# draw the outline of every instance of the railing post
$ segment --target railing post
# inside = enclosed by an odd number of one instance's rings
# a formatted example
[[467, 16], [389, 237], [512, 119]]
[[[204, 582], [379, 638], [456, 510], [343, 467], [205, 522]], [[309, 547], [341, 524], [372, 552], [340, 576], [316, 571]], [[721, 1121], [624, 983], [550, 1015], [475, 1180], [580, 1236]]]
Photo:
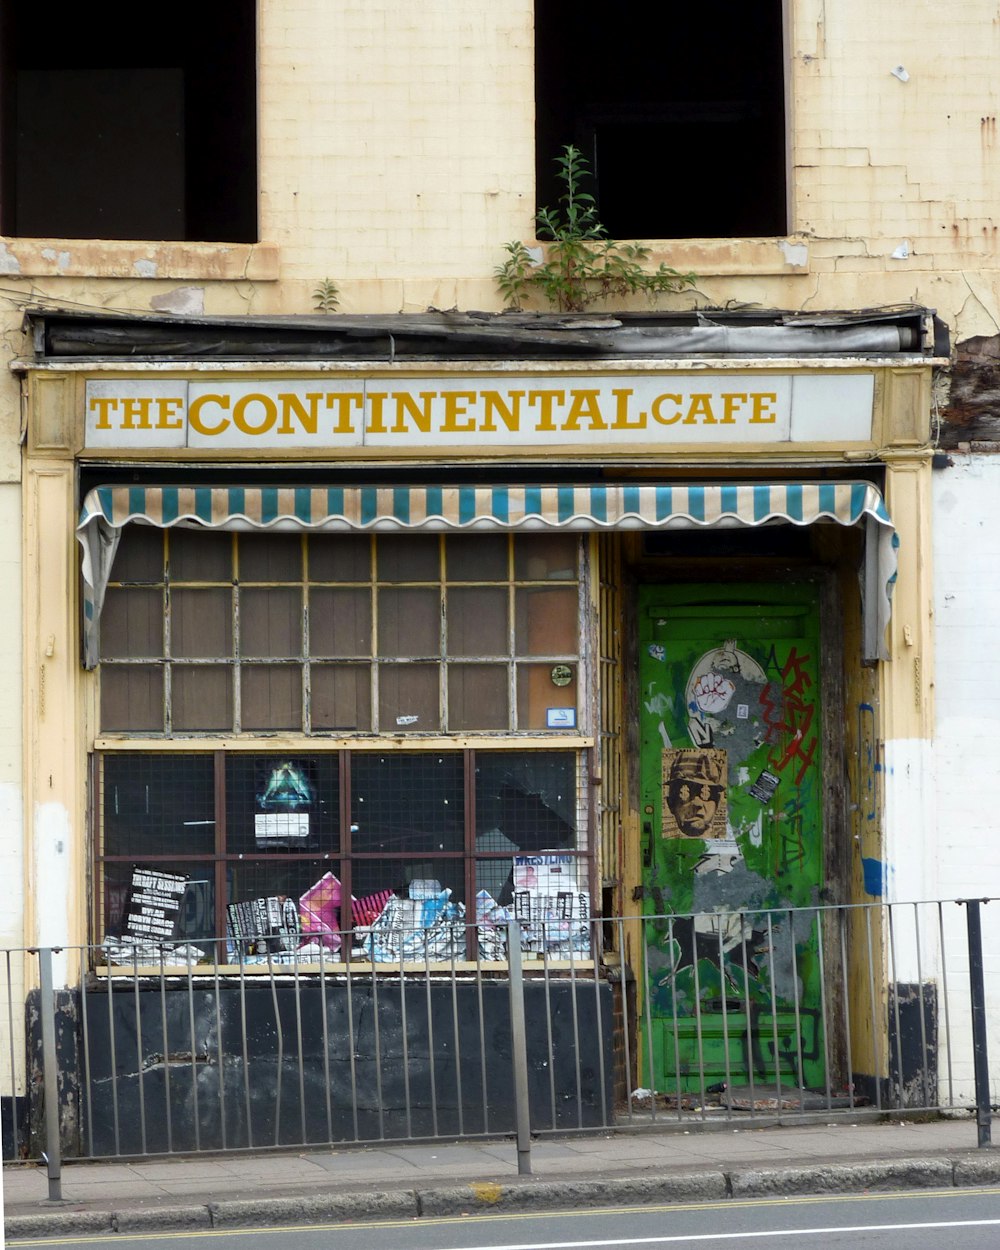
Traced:
[[980, 1149], [991, 1146], [991, 1115], [985, 993], [984, 983], [980, 899], [965, 899], [967, 922], [972, 1030], [978, 1140]]
[[531, 1175], [530, 1110], [529, 1104], [524, 992], [520, 926], [516, 920], [510, 920], [507, 927], [507, 946], [509, 973], [512, 1046], [518, 1174]]
[[48, 1183], [48, 1201], [61, 1203], [61, 1156], [58, 1071], [56, 1044], [52, 948], [40, 948], [38, 952], [40, 980], [39, 987], [39, 1005], [42, 1039], [43, 1085], [45, 1105], [45, 1150], [43, 1154], [47, 1169]]

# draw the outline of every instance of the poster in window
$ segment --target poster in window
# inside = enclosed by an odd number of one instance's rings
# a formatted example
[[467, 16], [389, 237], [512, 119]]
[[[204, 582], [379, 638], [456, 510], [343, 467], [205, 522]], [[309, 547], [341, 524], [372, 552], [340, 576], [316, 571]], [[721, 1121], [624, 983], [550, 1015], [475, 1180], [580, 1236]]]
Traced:
[[310, 837], [311, 831], [310, 817], [316, 800], [316, 788], [313, 765], [307, 761], [284, 760], [263, 765], [258, 771], [255, 805], [254, 829], [257, 842], [263, 845], [300, 845]]

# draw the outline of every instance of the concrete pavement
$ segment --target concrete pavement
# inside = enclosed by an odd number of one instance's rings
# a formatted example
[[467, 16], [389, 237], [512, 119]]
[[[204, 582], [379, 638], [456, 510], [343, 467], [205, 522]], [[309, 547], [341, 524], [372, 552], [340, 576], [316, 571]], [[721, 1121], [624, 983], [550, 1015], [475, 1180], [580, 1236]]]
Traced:
[[[453, 1215], [491, 1210], [538, 1210], [641, 1203], [652, 1204], [786, 1194], [1000, 1184], [1000, 1150], [978, 1150], [975, 1120], [965, 1116], [924, 1122], [836, 1123], [753, 1129], [718, 1123], [684, 1128], [668, 1122], [596, 1136], [538, 1140], [531, 1147], [532, 1176], [518, 1176], [515, 1144], [507, 1140], [303, 1150], [265, 1154], [160, 1158], [129, 1162], [63, 1164], [63, 1204], [49, 1205], [45, 1168], [12, 1163], [3, 1170], [7, 1238], [16, 1240], [108, 1231], [128, 1232]], [[993, 1129], [1000, 1147], [999, 1123]]]

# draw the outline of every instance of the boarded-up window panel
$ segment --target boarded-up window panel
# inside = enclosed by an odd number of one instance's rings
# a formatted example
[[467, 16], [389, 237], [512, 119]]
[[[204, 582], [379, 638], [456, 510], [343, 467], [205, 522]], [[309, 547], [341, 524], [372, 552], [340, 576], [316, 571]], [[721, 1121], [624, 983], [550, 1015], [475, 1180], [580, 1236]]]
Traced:
[[172, 725], [174, 730], [181, 732], [230, 730], [233, 726], [233, 700], [232, 685], [233, 671], [230, 667], [207, 665], [191, 666], [174, 664], [172, 668]]
[[239, 537], [239, 581], [244, 582], [285, 582], [302, 580], [302, 537], [296, 534], [271, 533], [247, 535]]
[[576, 589], [518, 589], [516, 593], [516, 650], [518, 655], [576, 655], [578, 651], [578, 602]]
[[171, 612], [171, 655], [182, 658], [207, 658], [228, 657], [233, 654], [232, 623], [232, 592], [228, 589], [173, 589], [170, 596]]
[[294, 658], [302, 655], [302, 594], [300, 588], [290, 589], [269, 588], [265, 589], [242, 589], [240, 596], [240, 648], [242, 656], [270, 658]]
[[163, 682], [163, 667], [148, 665], [106, 666], [101, 669], [101, 726], [104, 731], [163, 733]]
[[440, 546], [437, 536], [404, 534], [400, 535], [379, 535], [377, 542], [377, 575], [380, 582], [425, 582], [438, 580], [440, 575]]
[[169, 568], [171, 581], [200, 582], [231, 582], [233, 575], [233, 536], [225, 532], [175, 529], [169, 531]]
[[476, 582], [505, 581], [508, 576], [508, 536], [499, 535], [454, 535], [446, 537], [446, 575], [448, 580], [454, 582]]
[[506, 588], [449, 589], [447, 599], [447, 648], [449, 656], [505, 656], [509, 654], [508, 595]]
[[506, 665], [457, 664], [448, 667], [448, 727], [449, 731], [507, 730], [509, 726], [509, 703], [508, 670]]
[[439, 667], [435, 664], [418, 664], [388, 665], [382, 664], [379, 673], [379, 727], [381, 732], [426, 732], [440, 730], [439, 693]]
[[163, 580], [164, 548], [164, 530], [136, 524], [124, 527], [112, 567], [112, 580], [124, 582], [158, 582]]
[[309, 581], [314, 582], [365, 582], [371, 579], [371, 550], [372, 538], [368, 535], [313, 535], [308, 541]]
[[517, 679], [518, 712], [517, 727], [521, 730], [543, 730], [547, 728], [547, 713], [549, 708], [577, 708], [577, 672], [575, 666], [558, 666], [562, 668], [569, 667], [572, 675], [570, 683], [558, 686], [552, 679], [554, 665], [542, 664], [523, 664], [518, 666]]
[[372, 618], [371, 591], [366, 588], [311, 588], [309, 598], [310, 640], [310, 655], [315, 656], [340, 657], [370, 657], [372, 648]]
[[103, 658], [162, 657], [164, 639], [163, 594], [161, 589], [118, 589], [111, 587], [107, 592], [101, 618], [101, 654]]
[[570, 535], [532, 535], [515, 535], [514, 540], [516, 580], [571, 580], [577, 577], [578, 539]]
[[393, 589], [379, 591], [378, 610], [378, 654], [383, 657], [436, 656], [440, 655], [440, 599], [438, 590], [419, 590]]
[[301, 670], [298, 665], [241, 665], [241, 729], [246, 730], [302, 730], [302, 691]]
[[370, 732], [372, 727], [371, 708], [371, 670], [365, 665], [315, 664], [311, 664], [311, 719], [313, 731], [345, 731]]

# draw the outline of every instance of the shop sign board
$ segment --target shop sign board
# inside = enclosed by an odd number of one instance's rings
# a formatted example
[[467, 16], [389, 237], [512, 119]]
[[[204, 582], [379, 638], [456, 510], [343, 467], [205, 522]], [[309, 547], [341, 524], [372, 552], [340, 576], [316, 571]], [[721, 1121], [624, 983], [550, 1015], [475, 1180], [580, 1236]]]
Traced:
[[634, 375], [362, 376], [310, 379], [247, 378], [89, 380], [86, 386], [85, 446], [89, 449], [234, 451], [239, 450], [303, 450], [398, 452], [424, 449], [462, 454], [493, 449], [523, 451], [564, 446], [591, 448], [596, 456], [635, 447], [691, 445], [838, 443], [866, 442], [872, 438], [874, 373], [831, 371], [820, 373], [719, 372]]

